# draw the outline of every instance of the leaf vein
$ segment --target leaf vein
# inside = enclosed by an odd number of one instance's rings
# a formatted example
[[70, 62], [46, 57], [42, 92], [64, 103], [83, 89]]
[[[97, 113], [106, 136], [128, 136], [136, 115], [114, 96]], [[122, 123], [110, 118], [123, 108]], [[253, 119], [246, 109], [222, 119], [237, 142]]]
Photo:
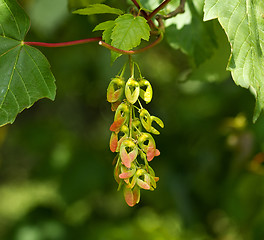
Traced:
[[13, 13], [9, 7], [8, 6], [6, 2], [5, 1], [5, 0], [4, 1], [4, 5], [5, 3], [6, 7], [9, 11], [12, 16], [13, 20], [14, 19], [19, 35], [21, 36], [21, 31], [20, 31], [18, 23]]
[[19, 52], [16, 57], [15, 64], [14, 62], [13, 70], [12, 72], [9, 80], [7, 89], [2, 101], [0, 105], [0, 108], [2, 108], [3, 104], [6, 99], [6, 97], [8, 93], [8, 92], [10, 89], [10, 84], [11, 84], [15, 69], [18, 61], [18, 57], [20, 53], [21, 49], [20, 47]]
[[[246, 73], [245, 72], [245, 64], [246, 60], [244, 62], [243, 69], [242, 67], [243, 71], [243, 79], [247, 79], [248, 78]], [[250, 47], [247, 52], [245, 57], [243, 58], [245, 59], [247, 59], [248, 55], [251, 50]], [[248, 86], [251, 84], [247, 84]]]
[[238, 55], [239, 56], [242, 49], [243, 49], [243, 46], [246, 42], [247, 44], [247, 41], [250, 36], [250, 34], [248, 34], [248, 35], [241, 45], [242, 46], [238, 48], [237, 57], [238, 59]]
[[0, 110], [4, 112], [6, 116], [7, 121], [9, 118], [9, 114], [4, 108], [0, 107]]
[[[123, 32], [125, 32], [125, 34], [123, 34], [123, 37], [121, 41], [118, 42], [123, 43], [129, 32], [131, 27], [133, 24], [134, 20], [132, 21], [131, 21], [130, 25], [125, 29], [127, 30]], [[127, 49], [122, 49], [125, 50]], [[129, 48], [128, 50], [130, 50]]]
[[5, 34], [5, 33], [4, 29], [1, 23], [0, 25], [1, 29], [3, 33], [3, 37], [7, 36]]
[[17, 98], [11, 89], [9, 89], [9, 90], [15, 101], [17, 105], [17, 111], [18, 113], [20, 109], [20, 105], [17, 99]]
[[24, 81], [22, 76], [18, 70], [16, 68], [16, 71], [18, 75], [19, 76], [24, 88], [26, 93], [28, 97], [28, 104], [31, 104], [31, 98], [29, 94], [28, 90], [26, 86], [25, 81]]
[[25, 51], [29, 57], [30, 57], [34, 64], [37, 69], [38, 69], [39, 73], [41, 76], [45, 86], [46, 86], [47, 89], [51, 97], [52, 95], [52, 94], [48, 86], [42, 73], [41, 72], [40, 68], [39, 67], [35, 61], [25, 48], [24, 49]]
[[18, 45], [13, 47], [14, 48], [7, 49], [9, 50], [0, 55], [0, 58], [3, 56], [17, 47], [21, 45], [19, 43]]
[[[234, 15], [236, 10], [238, 7], [240, 3], [240, 2], [239, 0], [233, 11], [232, 12], [232, 13], [229, 17], [227, 29], [228, 33], [230, 30], [230, 25], [232, 16]], [[233, 23], [234, 22], [232, 22], [231, 27]]]
[[210, 9], [209, 9], [207, 14], [218, 4], [219, 0], [217, 0]]

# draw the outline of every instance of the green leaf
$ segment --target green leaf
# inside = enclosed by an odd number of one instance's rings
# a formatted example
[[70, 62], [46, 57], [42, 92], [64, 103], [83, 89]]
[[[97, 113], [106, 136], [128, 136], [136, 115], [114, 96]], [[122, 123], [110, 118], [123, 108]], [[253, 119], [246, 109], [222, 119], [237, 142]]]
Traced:
[[99, 24], [95, 27], [93, 31], [97, 31], [101, 30], [103, 31], [102, 38], [106, 43], [111, 44], [111, 39], [112, 31], [115, 25], [115, 21], [111, 20], [109, 21], [107, 21]]
[[17, 3], [15, 0], [0, 0], [0, 72], [0, 126], [11, 123], [15, 120], [16, 115], [24, 109], [32, 106], [34, 102], [41, 98], [47, 97], [53, 100], [55, 97], [55, 80], [50, 70], [50, 65], [44, 56], [35, 48], [25, 45], [24, 44], [23, 40], [29, 28], [29, 19], [27, 16]]
[[228, 79], [230, 76], [230, 72], [226, 71], [226, 66], [227, 60], [230, 54], [230, 45], [226, 37], [225, 33], [217, 20], [213, 20], [214, 26], [214, 31], [216, 35], [217, 45], [217, 46], [213, 53], [211, 57], [206, 60], [197, 67], [195, 67], [192, 73], [188, 76], [188, 80], [195, 80], [213, 82], [219, 82]]
[[29, 28], [30, 23], [29, 19], [22, 9], [18, 6], [17, 2], [13, 0], [0, 0], [0, 35], [6, 37], [13, 38], [19, 40], [23, 40]]
[[123, 14], [123, 12], [122, 10], [110, 7], [104, 4], [93, 4], [88, 7], [83, 9], [79, 9], [73, 12], [75, 14], [85, 15], [102, 14], [108, 13], [111, 14], [115, 14], [119, 15]]
[[[147, 23], [146, 19], [140, 16], [135, 17], [131, 14], [125, 14], [121, 16], [120, 16], [116, 19], [115, 20], [115, 26], [113, 29], [112, 36], [111, 34], [112, 43], [111, 45], [119, 49], [126, 50], [130, 50], [135, 47], [136, 47], [141, 43], [141, 39], [148, 41], [149, 41], [150, 33], [150, 28], [148, 24]], [[121, 54], [114, 52], [112, 52], [112, 61], [114, 62]]]
[[237, 0], [205, 0], [204, 13], [204, 21], [217, 18], [224, 29], [227, 35], [232, 49], [230, 58], [227, 69], [231, 71], [232, 76], [236, 84], [246, 88], [250, 88], [256, 98], [256, 106], [253, 121], [256, 121], [264, 107], [264, 59], [263, 55], [264, 47], [264, 20], [263, 16], [264, 10], [264, 1], [255, 1], [249, 0], [245, 1]]
[[105, 1], [106, 0], [68, 0], [68, 5], [70, 9], [87, 7], [92, 4], [101, 3]]
[[185, 13], [177, 15], [177, 16], [166, 21], [166, 38], [171, 47], [175, 49], [179, 49], [186, 54], [193, 57], [195, 64], [198, 65], [205, 61], [206, 59], [210, 58], [213, 53], [215, 46], [216, 48], [215, 36], [212, 23], [203, 23], [203, 9], [201, 8], [199, 3], [203, 2], [203, 0], [196, 0], [195, 4], [190, 0], [185, 3]]

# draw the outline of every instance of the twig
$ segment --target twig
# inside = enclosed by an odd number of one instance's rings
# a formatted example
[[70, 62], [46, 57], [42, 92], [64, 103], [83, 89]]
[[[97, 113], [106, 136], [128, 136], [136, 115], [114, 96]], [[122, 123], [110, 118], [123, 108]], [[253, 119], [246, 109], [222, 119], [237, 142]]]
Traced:
[[140, 9], [140, 6], [136, 0], [131, 0], [138, 9]]
[[163, 33], [161, 33], [157, 39], [149, 45], [145, 47], [135, 50], [129, 50], [129, 51], [116, 48], [102, 41], [99, 41], [99, 45], [100, 45], [106, 48], [115, 52], [120, 53], [126, 55], [131, 55], [140, 53], [145, 51], [155, 46], [159, 43], [160, 43], [163, 38]]
[[23, 42], [23, 44], [28, 45], [34, 46], [51, 47], [63, 47], [76, 45], [83, 44], [91, 42], [94, 42], [102, 40], [102, 37], [94, 37], [96, 38], [91, 38], [79, 40], [71, 41], [67, 42], [55, 43], [36, 42]]
[[155, 29], [156, 27], [152, 20], [149, 17], [147, 12], [141, 9], [140, 5], [138, 4], [137, 0], [131, 0], [138, 9], [142, 14], [145, 19], [148, 20], [148, 23], [152, 29]]
[[176, 9], [165, 16], [163, 16], [161, 15], [160, 17], [165, 20], [176, 16], [181, 13], [184, 13], [185, 11], [185, 6], [186, 0], [181, 0], [180, 3], [180, 4]]
[[161, 4], [148, 15], [148, 19], [150, 19], [155, 16], [158, 12], [164, 8], [171, 0], [164, 0]]

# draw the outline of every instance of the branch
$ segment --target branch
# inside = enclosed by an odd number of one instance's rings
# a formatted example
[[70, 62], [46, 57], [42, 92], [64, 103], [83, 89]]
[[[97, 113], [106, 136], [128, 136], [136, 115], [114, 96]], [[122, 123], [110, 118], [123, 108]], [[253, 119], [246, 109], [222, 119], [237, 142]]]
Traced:
[[146, 11], [142, 10], [141, 9], [140, 5], [138, 4], [137, 0], [131, 0], [138, 9], [142, 14], [144, 18], [148, 21], [148, 23], [152, 29], [155, 29], [156, 27], [152, 20], [151, 19], [150, 17], [149, 19], [148, 13]]
[[138, 9], [140, 9], [140, 5], [138, 4], [137, 0], [131, 0]]
[[181, 13], [184, 13], [185, 11], [185, 6], [186, 0], [181, 0], [180, 3], [180, 4], [176, 9], [165, 16], [160, 16], [161, 18], [165, 20], [176, 16]]
[[148, 19], [150, 19], [155, 16], [158, 12], [164, 8], [171, 0], [164, 0], [161, 4], [148, 15]]
[[22, 42], [26, 45], [34, 46], [51, 47], [63, 47], [77, 45], [92, 42], [101, 41], [102, 39], [102, 37], [94, 37], [96, 38], [91, 38], [79, 40], [72, 41], [66, 42], [56, 43], [52, 43], [36, 42]]
[[99, 45], [100, 45], [112, 51], [122, 54], [127, 55], [131, 55], [140, 53], [145, 51], [155, 46], [162, 41], [163, 37], [163, 33], [161, 33], [157, 39], [149, 45], [140, 49], [135, 50], [131, 50], [127, 51], [128, 50], [122, 50], [114, 47], [102, 41], [99, 41]]

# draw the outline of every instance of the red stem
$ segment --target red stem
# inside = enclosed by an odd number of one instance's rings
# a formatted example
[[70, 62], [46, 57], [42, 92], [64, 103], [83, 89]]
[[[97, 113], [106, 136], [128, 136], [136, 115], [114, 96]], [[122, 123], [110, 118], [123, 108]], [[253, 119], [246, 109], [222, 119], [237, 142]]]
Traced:
[[115, 52], [120, 53], [126, 55], [131, 55], [143, 52], [155, 46], [162, 41], [163, 37], [163, 33], [161, 33], [157, 39], [149, 45], [145, 47], [135, 50], [129, 50], [129, 51], [116, 48], [102, 41], [99, 41], [99, 45], [106, 47], [106, 48]]
[[138, 9], [140, 9], [140, 6], [136, 0], [131, 0]]
[[52, 43], [36, 42], [24, 42], [24, 44], [34, 46], [51, 47], [63, 47], [77, 45], [92, 42], [101, 41], [102, 39], [102, 37], [94, 37], [96, 38], [91, 38], [79, 40], [72, 41], [66, 42], [56, 43]]
[[155, 16], [158, 12], [166, 6], [171, 0], [164, 0], [161, 4], [148, 15], [148, 19], [150, 19]]

